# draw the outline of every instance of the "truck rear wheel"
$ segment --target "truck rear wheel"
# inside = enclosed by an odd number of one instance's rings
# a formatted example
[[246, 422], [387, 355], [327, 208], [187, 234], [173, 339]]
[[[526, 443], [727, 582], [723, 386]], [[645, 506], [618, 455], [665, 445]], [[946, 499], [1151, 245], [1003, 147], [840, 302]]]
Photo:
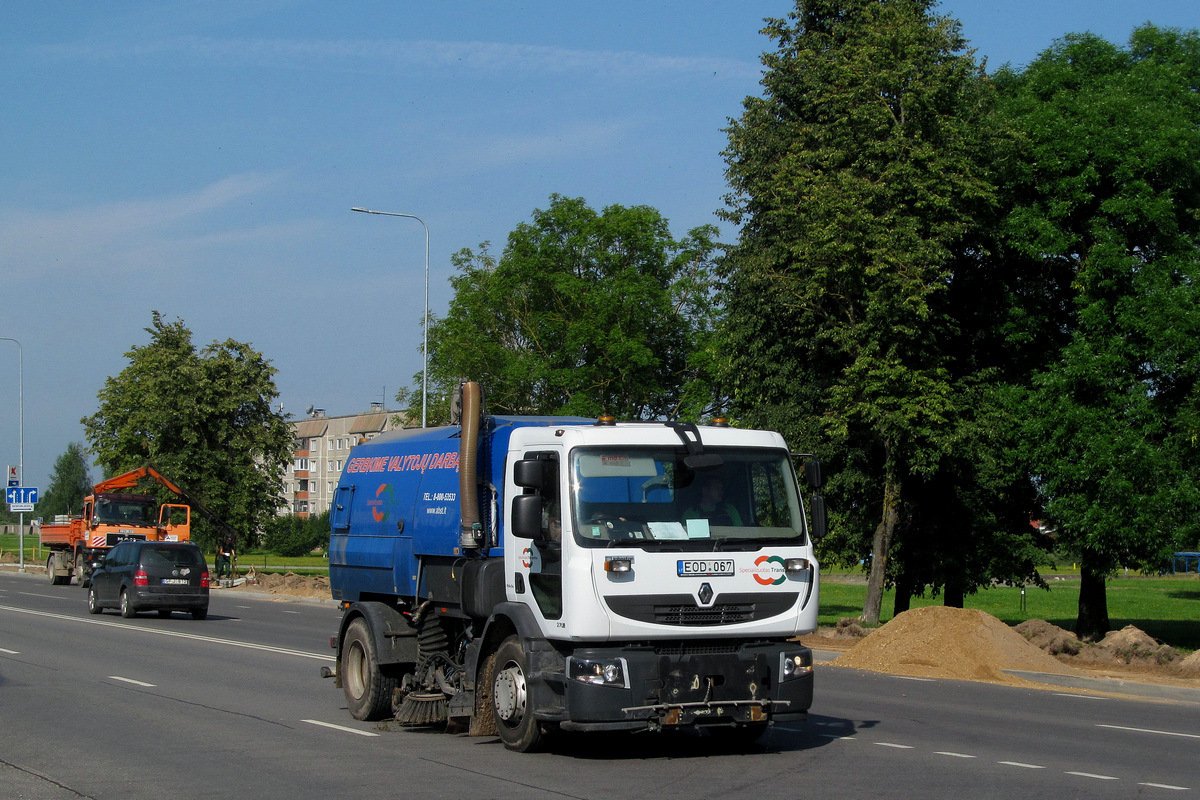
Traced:
[[506, 748], [519, 752], [529, 752], [537, 749], [542, 741], [542, 732], [540, 724], [533, 716], [529, 696], [527, 680], [528, 668], [526, 655], [517, 636], [509, 636], [496, 651], [492, 690], [492, 708], [497, 732]]
[[359, 617], [349, 624], [343, 644], [339, 668], [344, 692], [350, 712], [355, 719], [364, 721], [381, 719], [392, 714], [392, 698], [397, 685], [396, 679], [383, 674], [380, 670], [367, 622]]
[[48, 558], [46, 566], [46, 569], [50, 585], [60, 585], [68, 581], [69, 578], [65, 579], [55, 574], [55, 557], [52, 553]]

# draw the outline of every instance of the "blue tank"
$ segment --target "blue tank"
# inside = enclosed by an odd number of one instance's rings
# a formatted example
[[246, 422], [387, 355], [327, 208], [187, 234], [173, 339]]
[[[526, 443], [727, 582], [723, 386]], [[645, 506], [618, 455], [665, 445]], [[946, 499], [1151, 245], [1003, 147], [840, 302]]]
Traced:
[[[424, 596], [421, 563], [459, 557], [462, 520], [459, 473], [461, 433], [459, 425], [423, 429], [406, 429], [388, 433], [355, 447], [349, 455], [336, 492], [331, 513], [331, 535], [329, 555], [331, 588], [334, 599], [353, 603], [365, 598]], [[503, 556], [504, 535], [497, 510], [503, 507], [505, 460], [512, 431], [518, 427], [595, 423], [593, 419], [574, 417], [484, 417], [478, 444], [478, 516], [484, 537], [484, 551], [491, 556]]]

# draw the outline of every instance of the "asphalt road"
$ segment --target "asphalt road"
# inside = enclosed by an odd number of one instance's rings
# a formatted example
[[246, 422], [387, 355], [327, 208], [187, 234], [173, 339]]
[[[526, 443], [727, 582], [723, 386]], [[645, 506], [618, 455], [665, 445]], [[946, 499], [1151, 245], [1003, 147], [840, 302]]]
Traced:
[[839, 798], [1200, 797], [1200, 705], [1129, 700], [1058, 690], [1035, 690], [951, 681], [928, 681], [819, 666], [816, 702], [808, 724], [773, 729], [758, 747], [735, 753], [699, 736], [578, 736], [563, 738], [552, 752], [520, 755], [506, 751], [495, 738], [408, 731], [350, 718], [339, 690], [319, 678], [320, 666], [332, 664], [328, 641], [339, 613], [332, 606], [249, 599], [237, 593], [214, 593], [209, 619], [90, 616], [79, 586], [47, 586], [42, 576], [0, 571], [0, 800], [215, 798], [548, 798]]

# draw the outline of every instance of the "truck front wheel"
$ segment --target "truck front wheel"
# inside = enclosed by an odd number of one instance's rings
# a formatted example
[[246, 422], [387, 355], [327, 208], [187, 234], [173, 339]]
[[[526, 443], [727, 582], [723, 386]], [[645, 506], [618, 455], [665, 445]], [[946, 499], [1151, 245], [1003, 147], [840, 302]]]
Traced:
[[397, 685], [396, 679], [383, 674], [380, 669], [367, 623], [363, 618], [357, 618], [348, 626], [342, 648], [340, 670], [343, 688], [350, 712], [355, 719], [366, 721], [380, 719], [391, 715], [392, 697]]
[[541, 743], [542, 735], [540, 723], [533, 717], [527, 682], [527, 658], [517, 636], [509, 636], [496, 651], [492, 688], [492, 708], [497, 732], [507, 749], [519, 752], [529, 752], [537, 749]]

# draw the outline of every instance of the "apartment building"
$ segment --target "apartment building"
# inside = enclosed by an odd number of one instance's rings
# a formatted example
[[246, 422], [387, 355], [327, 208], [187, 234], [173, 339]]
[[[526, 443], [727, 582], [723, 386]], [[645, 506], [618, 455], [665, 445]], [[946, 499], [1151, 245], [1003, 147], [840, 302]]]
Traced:
[[301, 516], [316, 515], [328, 510], [341, 474], [352, 448], [359, 443], [401, 426], [394, 423], [400, 412], [385, 410], [381, 404], [373, 404], [369, 412], [344, 416], [326, 416], [324, 409], [310, 409], [306, 417], [291, 422], [296, 441], [293, 461], [284, 479], [284, 489], [289, 505], [278, 510], [280, 514], [292, 513]]

